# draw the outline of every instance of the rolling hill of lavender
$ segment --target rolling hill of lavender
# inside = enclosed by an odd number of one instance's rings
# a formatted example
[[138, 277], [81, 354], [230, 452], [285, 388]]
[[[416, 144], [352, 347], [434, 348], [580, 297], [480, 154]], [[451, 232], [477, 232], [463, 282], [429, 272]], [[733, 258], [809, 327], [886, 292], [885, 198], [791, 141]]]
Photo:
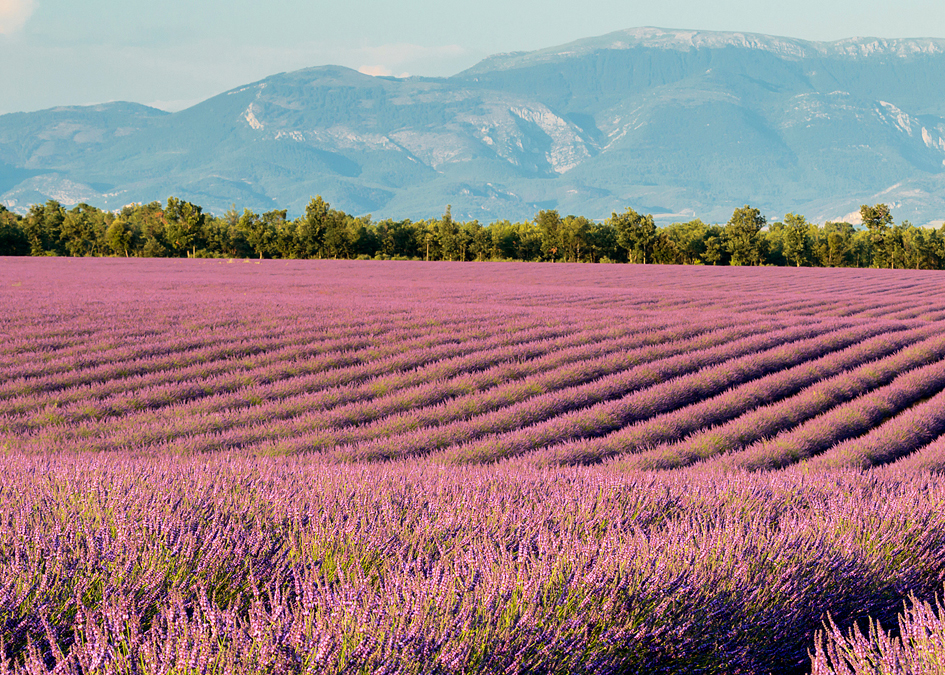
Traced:
[[0, 271], [0, 673], [134, 674], [205, 673], [938, 673], [945, 668], [945, 617], [938, 604], [945, 576], [945, 312], [941, 273], [889, 270], [347, 261], [7, 258]]

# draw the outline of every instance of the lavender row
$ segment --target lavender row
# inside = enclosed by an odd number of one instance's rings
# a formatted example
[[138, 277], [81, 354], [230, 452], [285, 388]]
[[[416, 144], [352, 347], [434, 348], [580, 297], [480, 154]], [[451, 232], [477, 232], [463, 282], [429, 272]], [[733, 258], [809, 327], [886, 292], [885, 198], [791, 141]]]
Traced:
[[[157, 355], [125, 360], [119, 359], [102, 364], [77, 369], [67, 363], [60, 371], [20, 377], [11, 374], [9, 380], [0, 390], [0, 396], [6, 398], [21, 395], [38, 394], [98, 383], [107, 380], [117, 380], [150, 375], [154, 378], [167, 374], [171, 377], [182, 369], [189, 367], [226, 368], [228, 360], [261, 354], [273, 349], [285, 349], [298, 352], [299, 356], [317, 355], [323, 350], [340, 352], [373, 347], [373, 342], [358, 334], [345, 338], [324, 340], [324, 347], [317, 340], [310, 348], [305, 344], [312, 340], [306, 336], [284, 339], [261, 339], [254, 337], [245, 338], [239, 335], [229, 340], [214, 339], [212, 335], [198, 340], [186, 340], [184, 344], [173, 344], [171, 349]], [[400, 329], [409, 335], [424, 336], [423, 330], [414, 327]]]
[[[296, 444], [300, 448], [310, 449], [317, 443], [328, 445], [335, 443], [339, 437], [348, 439], [371, 438], [390, 435], [400, 425], [416, 429], [418, 417], [439, 416], [433, 421], [458, 420], [457, 424], [464, 424], [469, 412], [468, 406], [500, 405], [511, 397], [526, 399], [535, 395], [535, 386], [526, 380], [502, 385], [492, 393], [474, 394], [425, 409], [418, 409], [361, 427], [334, 429], [326, 428], [324, 421], [305, 404], [299, 409], [280, 401], [254, 407], [248, 414], [261, 414], [262, 422], [254, 426], [236, 425], [231, 420], [240, 421], [240, 415], [200, 416], [172, 414], [152, 422], [141, 416], [130, 417], [121, 425], [108, 420], [99, 425], [80, 423], [73, 428], [57, 427], [27, 440], [25, 447], [40, 447], [51, 444], [60, 447], [73, 447], [77, 437], [82, 447], [104, 449], [170, 443], [165, 449], [186, 452], [238, 447], [264, 442], [275, 443], [285, 452], [286, 443]], [[719, 345], [738, 336], [752, 333], [760, 328], [753, 326], [712, 331], [664, 344], [660, 334], [644, 334], [643, 342], [650, 345], [613, 356], [618, 365], [643, 362], [689, 351], [695, 344]], [[576, 365], [578, 376], [589, 368], [586, 361]], [[285, 419], [285, 412], [300, 412], [297, 418]], [[485, 430], [496, 419], [487, 415]], [[505, 423], [515, 425], [514, 417]], [[179, 412], [186, 413], [187, 407], [181, 407]], [[592, 371], [583, 379], [590, 379]]]
[[[267, 351], [264, 346], [248, 341], [243, 349], [226, 346], [209, 348], [198, 354], [175, 354], [168, 357], [102, 367], [68, 376], [30, 379], [11, 383], [10, 388], [15, 388], [19, 393], [3, 402], [5, 413], [19, 414], [51, 405], [59, 406], [73, 402], [93, 402], [115, 396], [133, 398], [138, 394], [156, 388], [169, 392], [177, 385], [187, 386], [193, 382], [213, 384], [212, 377], [231, 381], [237, 377], [244, 385], [258, 379], [251, 374], [253, 369], [267, 369], [271, 378], [288, 377], [300, 372], [315, 372], [360, 363], [362, 357], [377, 357], [376, 345], [362, 338], [341, 342], [332, 340], [322, 345], [292, 345]], [[389, 356], [429, 341], [422, 331], [410, 330], [407, 342], [395, 342], [385, 350]]]
[[487, 437], [475, 443], [451, 449], [444, 459], [453, 462], [490, 462], [571, 440], [604, 435], [632, 424], [688, 405], [719, 393], [731, 387], [830, 353], [883, 331], [882, 327], [865, 325], [855, 328], [844, 328], [823, 334], [798, 333], [789, 340], [758, 341], [749, 351], [732, 351], [728, 358], [713, 362], [702, 363], [696, 372], [663, 371], [656, 384], [612, 401], [594, 403], [586, 408], [502, 435]]
[[[457, 387], [469, 387], [486, 380], [493, 380], [584, 358], [595, 353], [613, 352], [633, 343], [659, 343], [667, 334], [686, 333], [693, 329], [683, 328], [645, 333], [593, 342], [595, 331], [584, 332], [561, 338], [547, 338], [547, 329], [500, 335], [498, 341], [467, 341], [439, 349], [415, 350], [383, 360], [330, 369], [269, 384], [245, 385], [250, 374], [238, 373], [180, 383], [172, 389], [161, 387], [107, 398], [97, 404], [78, 402], [71, 408], [58, 408], [26, 420], [0, 416], [0, 430], [20, 435], [54, 422], [58, 426], [79, 424], [74, 431], [83, 438], [96, 438], [95, 446], [101, 449], [113, 447], [115, 438], [124, 439], [129, 433], [137, 435], [139, 444], [149, 444], [175, 436], [219, 431], [234, 427], [281, 420], [361, 400], [367, 405], [375, 396], [387, 401], [403, 398], [402, 405], [416, 403], [416, 397], [424, 394], [422, 382], [446, 378]], [[55, 443], [68, 443], [68, 434], [56, 429]], [[124, 414], [121, 419], [102, 416], [103, 406], [112, 414]], [[194, 401], [180, 401], [192, 390]], [[39, 436], [38, 442], [53, 442], [53, 438]], [[485, 349], [495, 342], [502, 346]], [[459, 350], [460, 356], [448, 355]]]
[[[266, 404], [257, 392], [254, 380], [241, 373], [225, 373], [208, 381], [203, 379], [185, 381], [176, 385], [151, 387], [109, 398], [106, 403], [109, 411], [123, 413], [121, 417], [101, 416], [102, 404], [78, 402], [67, 410], [52, 406], [27, 416], [0, 416], [0, 431], [24, 441], [21, 447], [67, 447], [77, 438], [85, 449], [107, 449], [118, 443], [120, 447], [149, 444], [198, 429], [206, 431], [213, 422], [210, 417], [191, 415], [193, 403], [229, 390], [234, 392], [229, 403], [241, 405], [265, 417], [297, 414], [308, 409], [307, 400], [319, 397], [324, 403], [371, 388], [370, 379], [380, 373], [385, 376], [399, 368], [421, 368], [428, 360], [435, 366], [450, 360], [451, 354], [466, 351], [451, 344], [439, 350], [409, 351], [376, 361], [361, 363], [358, 359], [344, 358], [333, 364], [340, 367], [316, 371], [312, 376], [292, 378], [288, 382], [302, 389], [315, 389], [314, 393]], [[521, 353], [517, 346], [504, 348], [505, 356]], [[368, 385], [356, 384], [368, 379]], [[217, 394], [208, 387], [212, 384]]]
[[[251, 392], [239, 391], [227, 396], [217, 396], [188, 407], [186, 411], [195, 428], [210, 426], [215, 430], [282, 420], [305, 414], [305, 425], [328, 428], [367, 423], [384, 416], [449, 401], [454, 406], [458, 397], [483, 402], [498, 389], [521, 390], [524, 395], [533, 395], [562, 380], [562, 372], [610, 372], [626, 365], [644, 344], [660, 351], [664, 342], [689, 339], [713, 328], [713, 324], [694, 326], [687, 321], [668, 329], [628, 331], [622, 337], [608, 337], [588, 330], [565, 338], [545, 339], [480, 351], [475, 344], [463, 342], [470, 354], [442, 360], [410, 370], [386, 374], [362, 383], [318, 391], [309, 377], [304, 381], [280, 382], [278, 386], [252, 387]], [[135, 418], [134, 425], [150, 424], [165, 416], [173, 416], [180, 411], [147, 412]], [[250, 395], [261, 402], [251, 407], [240, 405]], [[527, 385], [512, 384], [527, 379]], [[499, 395], [507, 401], [508, 395]]]
[[[610, 411], [605, 406], [620, 410], [620, 401], [630, 393], [687, 373], [789, 342], [827, 333], [834, 326], [821, 324], [791, 327], [765, 333], [767, 327], [759, 322], [752, 327], [763, 334], [739, 338], [718, 346], [684, 351], [677, 355], [633, 367], [612, 376], [547, 394], [492, 412], [436, 427], [425, 427], [409, 432], [333, 448], [330, 453], [340, 458], [377, 459], [421, 454], [473, 441], [482, 436], [521, 429], [577, 410], [588, 409], [590, 417], [601, 410]], [[301, 442], [319, 442], [316, 438], [305, 437]], [[597, 421], [606, 423], [603, 413]]]
[[724, 458], [724, 463], [745, 470], [777, 469], [821, 453], [843, 440], [863, 434], [886, 419], [925, 398], [936, 394], [945, 387], [945, 361], [939, 361], [899, 375], [892, 383], [842, 405], [770, 440], [762, 441]]
[[905, 410], [861, 436], [850, 439], [834, 446], [824, 453], [805, 463], [815, 470], [843, 467], [854, 467], [863, 469], [894, 461], [918, 450], [945, 433], [945, 390]]
[[[86, 398], [97, 395], [105, 396], [144, 386], [162, 385], [166, 382], [185, 381], [189, 378], [204, 378], [238, 369], [249, 371], [270, 366], [270, 372], [254, 374], [253, 380], [272, 381], [301, 374], [321, 372], [332, 365], [317, 360], [336, 358], [348, 363], [372, 360], [414, 348], [421, 349], [444, 343], [447, 347], [460, 340], [508, 339], [508, 329], [504, 326], [485, 326], [480, 323], [461, 330], [456, 328], [436, 334], [425, 328], [406, 325], [390, 331], [374, 331], [371, 325], [362, 326], [361, 332], [346, 339], [312, 339], [303, 334], [286, 340], [284, 344], [258, 345], [253, 349], [253, 355], [235, 362], [231, 359], [211, 360], [188, 367], [152, 372], [137, 376], [127, 376], [120, 366], [117, 373], [104, 376], [101, 381], [92, 379], [86, 386], [93, 387], [93, 391], [83, 392]], [[524, 325], [524, 330], [551, 337], [572, 332], [558, 328]], [[123, 379], [129, 379], [129, 387], [122, 387]], [[144, 370], [156, 370], [146, 365]], [[513, 324], [513, 331], [520, 327]]]
[[[691, 325], [689, 330], [674, 331], [674, 335], [651, 334], [622, 350], [609, 350], [599, 356], [590, 355], [586, 358], [549, 369], [530, 370], [521, 377], [508, 377], [502, 372], [488, 373], [467, 391], [457, 391], [457, 395], [426, 401], [395, 400], [380, 402], [358, 402], [304, 419], [305, 428], [330, 428], [347, 441], [393, 434], [421, 427], [437, 426], [507, 407], [534, 397], [574, 388], [609, 377], [622, 375], [627, 369], [654, 362], [694, 350], [709, 348], [754, 333], [756, 328], [747, 326], [733, 326], [727, 321], [728, 327], [702, 331]], [[363, 427], [349, 432], [346, 428], [353, 425]], [[403, 393], [413, 397], [413, 391]]]
[[617, 455], [635, 453], [641, 454], [627, 460], [639, 468], [658, 468], [658, 458], [666, 459], [660, 452], [647, 454], [647, 448], [679, 442], [685, 437], [711, 427], [715, 427], [750, 412], [759, 406], [767, 405], [794, 394], [819, 381], [888, 355], [936, 332], [932, 326], [917, 329], [887, 332], [841, 350], [756, 379], [730, 389], [716, 396], [622, 428], [603, 437], [584, 439], [550, 447], [542, 455], [541, 460], [555, 464], [583, 464], [599, 462]]
[[886, 468], [891, 472], [908, 475], [918, 471], [945, 472], [945, 435], [941, 435], [930, 443], [910, 454], [903, 457]]
[[[736, 326], [665, 344], [658, 344], [613, 357], [609, 365], [614, 374], [595, 378], [596, 371], [592, 363], [579, 363], [568, 373], [559, 372], [549, 374], [540, 389], [528, 380], [510, 383], [476, 395], [461, 397], [436, 406], [413, 410], [360, 427], [321, 430], [303, 417], [290, 435], [298, 434], [297, 447], [308, 449], [326, 449], [339, 458], [349, 459], [353, 450], [357, 457], [373, 459], [422, 454], [499, 431], [508, 431], [586, 406], [591, 402], [619, 397], [660, 377], [661, 369], [691, 367], [693, 359], [719, 358], [733, 350], [746, 349], [744, 340], [758, 339], [757, 332], [765, 329], [755, 324], [750, 326]], [[568, 380], [582, 382], [567, 387]]]
[[[83, 334], [71, 348], [44, 355], [43, 350], [29, 347], [36, 339], [29, 331], [20, 329], [17, 334], [27, 347], [24, 351], [33, 354], [36, 350], [36, 357], [24, 362], [20, 353], [1, 367], [7, 379], [46, 376], [86, 368], [166, 356], [232, 342], [260, 341], [278, 346], [280, 338], [291, 344], [303, 344], [310, 340], [334, 339], [342, 341], [363, 336], [366, 330], [387, 332], [415, 325], [415, 318], [408, 316], [392, 316], [376, 317], [368, 327], [363, 321], [353, 321], [351, 316], [320, 316], [317, 324], [299, 317], [285, 316], [276, 325], [230, 320], [202, 327], [188, 324], [184, 328], [178, 319], [172, 322], [151, 319], [143, 327], [135, 315], [112, 317], [115, 322], [97, 326]], [[42, 329], [50, 330], [48, 318]], [[96, 350], [96, 341], [106, 346]]]
[[[415, 323], [391, 324], [383, 320], [376, 323], [364, 323], [358, 328], [338, 337], [328, 335], [316, 325], [303, 330], [286, 333], [280, 329], [280, 337], [262, 337], [242, 329], [231, 337], [214, 336], [183, 338], [170, 345], [171, 350], [160, 348], [157, 356], [127, 359], [115, 358], [104, 363], [77, 369], [75, 363], [66, 363], [59, 372], [42, 373], [33, 377], [16, 377], [11, 372], [9, 376], [10, 382], [0, 390], [0, 396], [11, 396], [10, 389], [24, 393], [49, 391], [98, 382], [105, 379], [123, 378], [135, 375], [157, 373], [165, 369], [172, 371], [191, 364], [205, 364], [212, 367], [214, 362], [236, 357], [254, 356], [272, 350], [297, 348], [299, 357], [318, 354], [324, 351], [339, 351], [376, 348], [379, 341], [389, 343], [413, 337], [422, 341], [424, 335], [431, 339], [437, 333]], [[444, 339], [455, 339], [457, 335], [451, 333], [465, 334], [488, 330], [489, 326], [480, 321], [465, 320], [440, 332]], [[499, 326], [492, 326], [492, 334], [499, 331]]]
[[[295, 345], [261, 353], [248, 360], [203, 363], [170, 371], [158, 371], [130, 378], [108, 379], [79, 388], [0, 401], [0, 410], [8, 414], [19, 414], [54, 404], [58, 407], [75, 401], [82, 410], [92, 407], [92, 416], [119, 415], [129, 410], [158, 407], [194, 397], [193, 391], [200, 397], [250, 386], [265, 386], [290, 381], [284, 389], [308, 392], [315, 383], [309, 380], [323, 378], [325, 373], [345, 368], [371, 367], [367, 364], [387, 361], [383, 367], [374, 369], [385, 373], [397, 367], [388, 361], [406, 357], [409, 361], [402, 368], [417, 368], [427, 363], [461, 355], [466, 351], [487, 350], [516, 344], [558, 338], [564, 331], [541, 327], [510, 332], [498, 328], [490, 332], [478, 327], [470, 333], [455, 331], [432, 336], [417, 328], [385, 336], [389, 341], [384, 347], [362, 338], [354, 344], [340, 346], [335, 342]], [[578, 334], [569, 339], [585, 341], [589, 336]]]
[[889, 357], [874, 361], [816, 383], [796, 394], [777, 402], [759, 407], [731, 421], [696, 433], [682, 440], [659, 445], [653, 449], [624, 457], [622, 461], [626, 467], [636, 469], [670, 469], [688, 465], [729, 452], [734, 452], [745, 446], [793, 428], [844, 403], [890, 383], [904, 371], [934, 363], [945, 357], [945, 336], [936, 336], [903, 349]]
[[[358, 306], [354, 306], [344, 313], [320, 312], [317, 321], [298, 316], [269, 317], [267, 321], [232, 320], [220, 325], [213, 324], [208, 330], [201, 330], [186, 323], [188, 330], [183, 329], [178, 321], [169, 325], [159, 320], [149, 320], [145, 324], [152, 339], [144, 344], [126, 344], [127, 339], [105, 350], [94, 350], [94, 343], [85, 345], [60, 361], [50, 362], [45, 359], [31, 359], [34, 363], [20, 361], [3, 369], [7, 379], [53, 375], [96, 366], [103, 367], [117, 363], [123, 364], [163, 356], [174, 357], [176, 352], [186, 352], [233, 342], [255, 342], [268, 349], [277, 348], [285, 344], [294, 345], [335, 340], [341, 345], [351, 342], [359, 344], [387, 333], [394, 334], [410, 330], [433, 333], [418, 313], [377, 313], [367, 321], [357, 315]], [[445, 321], [445, 326], [468, 332], [493, 323], [474, 313], [440, 312], [438, 316]], [[102, 326], [98, 331], [87, 336], [87, 340], [100, 339], [106, 342], [114, 341], [110, 327]], [[523, 323], [534, 322], [535, 317], [506, 318], [511, 330]], [[140, 327], [131, 337], [140, 337]], [[152, 340], [158, 334], [162, 339], [157, 342]]]

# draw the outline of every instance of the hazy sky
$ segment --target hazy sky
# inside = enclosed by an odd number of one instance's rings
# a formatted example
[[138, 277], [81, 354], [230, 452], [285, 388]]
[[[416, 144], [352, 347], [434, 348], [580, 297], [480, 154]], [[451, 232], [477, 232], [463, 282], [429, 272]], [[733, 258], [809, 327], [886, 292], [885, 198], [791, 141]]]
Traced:
[[830, 40], [859, 36], [890, 37], [945, 37], [945, 11], [940, 0], [798, 0], [732, 0], [726, 3], [703, 0], [463, 0], [353, 0], [328, 2], [320, 0], [160, 0], [0, 0], [0, 113], [127, 99], [175, 111], [231, 88], [277, 73], [315, 65], [340, 64], [374, 74], [452, 75], [492, 53], [535, 49], [638, 26], [755, 32], [817, 40]]

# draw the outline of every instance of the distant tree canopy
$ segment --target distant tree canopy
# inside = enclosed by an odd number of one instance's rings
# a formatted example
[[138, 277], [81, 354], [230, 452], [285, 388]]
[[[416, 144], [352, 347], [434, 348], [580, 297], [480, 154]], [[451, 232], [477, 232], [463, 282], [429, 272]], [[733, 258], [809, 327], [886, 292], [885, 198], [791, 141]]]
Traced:
[[258, 214], [246, 208], [241, 214], [233, 207], [221, 216], [205, 213], [199, 205], [170, 196], [165, 206], [158, 202], [129, 205], [114, 213], [82, 203], [69, 209], [54, 200], [31, 207], [23, 217], [0, 205], [0, 255], [274, 258], [291, 259], [395, 259], [463, 261], [508, 260], [562, 262], [715, 265], [757, 265], [945, 269], [945, 225], [938, 229], [915, 227], [907, 221], [896, 225], [886, 204], [861, 206], [862, 228], [844, 222], [810, 223], [803, 215], [788, 213], [780, 222], [769, 222], [759, 210], [748, 205], [735, 210], [726, 225], [709, 225], [697, 219], [657, 228], [652, 217], [628, 208], [599, 223], [576, 215], [563, 216], [556, 210], [540, 210], [532, 221], [514, 223], [504, 219], [484, 226], [477, 221], [456, 221], [448, 205], [442, 217], [416, 221], [356, 217], [333, 208], [319, 196], [311, 200], [302, 216], [290, 220], [285, 209]]

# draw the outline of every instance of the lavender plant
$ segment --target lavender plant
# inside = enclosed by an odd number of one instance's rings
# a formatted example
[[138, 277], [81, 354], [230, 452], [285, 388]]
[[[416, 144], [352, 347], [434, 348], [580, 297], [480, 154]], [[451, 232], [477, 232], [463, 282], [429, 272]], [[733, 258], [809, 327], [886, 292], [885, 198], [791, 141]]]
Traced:
[[898, 636], [885, 631], [879, 621], [870, 619], [865, 635], [857, 626], [843, 632], [832, 619], [828, 620], [826, 630], [818, 634], [812, 659], [812, 675], [934, 675], [945, 672], [945, 613], [940, 602], [923, 602], [911, 597], [898, 619]]
[[[27, 259], [0, 265], [0, 673], [132, 674], [209, 673], [776, 673], [837, 672], [887, 660], [913, 668], [934, 645], [932, 616], [924, 612], [945, 579], [945, 495], [938, 472], [944, 471], [945, 298], [938, 275], [896, 270], [793, 270], [371, 262]], [[897, 644], [875, 625], [872, 637], [849, 631], [869, 617], [905, 637]]]

